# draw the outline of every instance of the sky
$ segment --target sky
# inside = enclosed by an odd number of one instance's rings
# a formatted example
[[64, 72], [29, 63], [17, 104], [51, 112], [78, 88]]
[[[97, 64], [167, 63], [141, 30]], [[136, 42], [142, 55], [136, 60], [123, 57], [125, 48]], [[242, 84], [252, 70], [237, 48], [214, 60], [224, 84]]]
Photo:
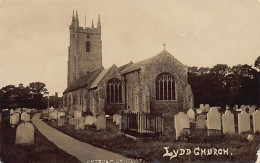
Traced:
[[60, 0], [56, 1], [52, 0], [43, 1], [37, 0], [21, 0], [17, 1], [9, 0], [0, 0], [0, 88], [10, 84], [17, 85], [22, 82], [25, 86], [32, 82], [44, 82], [51, 95], [58, 91], [60, 97], [67, 86], [67, 69], [69, 38], [69, 26], [71, 23], [72, 13], [73, 9], [78, 11], [80, 26], [85, 26], [85, 13], [86, 15], [86, 25], [91, 26], [92, 18], [96, 27], [96, 25], [99, 13], [101, 17], [103, 54], [102, 63], [105, 68], [109, 67], [114, 64], [120, 66], [131, 61], [136, 62], [156, 55], [163, 50], [163, 43], [167, 44], [165, 49], [181, 62], [187, 66], [212, 67], [217, 64], [225, 64], [232, 66], [239, 64], [246, 64], [253, 65], [257, 57], [260, 56], [260, 0], [150, 0], [110, 0], [84, 1]]

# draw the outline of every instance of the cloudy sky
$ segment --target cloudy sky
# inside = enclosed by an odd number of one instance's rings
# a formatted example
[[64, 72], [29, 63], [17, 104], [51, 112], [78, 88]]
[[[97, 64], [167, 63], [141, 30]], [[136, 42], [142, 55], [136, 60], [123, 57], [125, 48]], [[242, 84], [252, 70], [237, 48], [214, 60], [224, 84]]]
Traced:
[[166, 50], [184, 64], [190, 66], [196, 66], [211, 67], [217, 64], [227, 64], [231, 66], [239, 64], [248, 64], [252, 65], [260, 53], [260, 0], [212, 0], [208, 1], [202, 0], [149, 0], [141, 1], [137, 0], [71, 1], [66, 0], [52, 1], [36, 1], [22, 0], [18, 1], [4, 0], [0, 0], [0, 88], [9, 84], [17, 85], [20, 83], [27, 85], [31, 82], [41, 81], [45, 83], [50, 93], [59, 92], [59, 96], [63, 92], [67, 84], [67, 68], [69, 37], [69, 26], [71, 22], [72, 13], [73, 9], [78, 11], [80, 23], [80, 26], [84, 26], [86, 17], [87, 26], [90, 26], [92, 18], [96, 26], [98, 15], [100, 13], [102, 28], [103, 56], [103, 67], [108, 67], [115, 63], [118, 67], [130, 61], [136, 62], [155, 55], [163, 50], [163, 43], [166, 43]]

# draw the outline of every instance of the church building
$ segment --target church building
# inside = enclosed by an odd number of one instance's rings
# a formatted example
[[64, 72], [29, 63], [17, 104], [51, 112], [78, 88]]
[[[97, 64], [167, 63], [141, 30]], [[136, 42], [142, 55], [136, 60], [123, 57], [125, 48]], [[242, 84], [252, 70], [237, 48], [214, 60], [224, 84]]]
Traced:
[[79, 26], [78, 14], [73, 12], [72, 22], [70, 26], [70, 44], [68, 48], [68, 64], [67, 87], [63, 94], [63, 106], [72, 112], [76, 110], [84, 112], [91, 112], [94, 116], [103, 113], [111, 115], [114, 114], [119, 114], [126, 110], [132, 112], [160, 113], [173, 114], [186, 110], [193, 106], [193, 96], [192, 91], [187, 79], [187, 74], [188, 68], [180, 62], [167, 51], [165, 49], [157, 54], [151, 55], [152, 57], [136, 63], [131, 62], [119, 67], [114, 64], [108, 68], [102, 67], [102, 52], [101, 29], [101, 22], [99, 16], [96, 28], [92, 22], [92, 26], [83, 28]]

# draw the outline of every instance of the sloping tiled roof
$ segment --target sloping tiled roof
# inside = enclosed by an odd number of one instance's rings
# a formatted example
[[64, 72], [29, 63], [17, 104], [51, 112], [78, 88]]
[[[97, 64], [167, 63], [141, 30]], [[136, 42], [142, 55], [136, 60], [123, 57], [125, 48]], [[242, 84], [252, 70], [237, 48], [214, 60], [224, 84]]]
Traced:
[[114, 65], [106, 69], [103, 69], [101, 73], [99, 73], [99, 74], [96, 78], [92, 83], [89, 88], [93, 88], [97, 87], [98, 83], [102, 80], [109, 70], [114, 66], [116, 65]]
[[119, 67], [118, 68], [119, 72], [120, 72], [129, 66], [133, 64], [133, 62], [131, 60], [130, 62], [126, 64]]
[[67, 88], [63, 93], [65, 93], [75, 90], [79, 88], [88, 87], [98, 76], [104, 68], [99, 68], [101, 69], [98, 69], [80, 78], [75, 81], [69, 86]]

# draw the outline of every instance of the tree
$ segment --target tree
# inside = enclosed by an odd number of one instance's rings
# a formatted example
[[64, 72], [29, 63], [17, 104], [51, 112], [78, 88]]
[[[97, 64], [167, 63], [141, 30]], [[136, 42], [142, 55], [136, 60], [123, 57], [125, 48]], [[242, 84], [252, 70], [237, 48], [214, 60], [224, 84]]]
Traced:
[[36, 108], [40, 108], [40, 106], [39, 106], [44, 95], [47, 94], [48, 91], [47, 91], [45, 83], [37, 82], [32, 82], [34, 83], [30, 83], [28, 87], [29, 91], [30, 98], [29, 96], [31, 107]]
[[258, 57], [255, 61], [254, 66], [260, 70], [260, 56], [258, 56]]

